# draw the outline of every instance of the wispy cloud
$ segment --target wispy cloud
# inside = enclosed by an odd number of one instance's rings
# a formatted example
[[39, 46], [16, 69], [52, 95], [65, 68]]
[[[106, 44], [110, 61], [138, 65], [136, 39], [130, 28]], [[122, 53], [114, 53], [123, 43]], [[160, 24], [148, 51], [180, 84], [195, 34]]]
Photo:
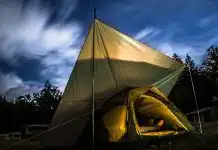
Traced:
[[[37, 58], [41, 60], [44, 65], [39, 75], [50, 80], [58, 86], [62, 86], [62, 90], [70, 74], [69, 71], [63, 69], [71, 68], [77, 57], [78, 51], [83, 39], [82, 35], [83, 29], [79, 22], [75, 21], [71, 21], [68, 23], [61, 23], [64, 19], [68, 18], [71, 13], [75, 10], [77, 5], [77, 1], [67, 0], [62, 1], [59, 6], [57, 10], [55, 10], [56, 14], [56, 18], [59, 18], [59, 23], [58, 21], [48, 26], [47, 23], [51, 19], [52, 15], [52, 11], [42, 6], [41, 1], [31, 1], [27, 4], [23, 10], [23, 0], [11, 1], [5, 0], [1, 0], [0, 7], [0, 17], [1, 21], [0, 28], [0, 58], [5, 60], [9, 63], [16, 65], [20, 63], [17, 59], [19, 56], [26, 57], [29, 59], [33, 58]], [[15, 73], [13, 74], [0, 74], [0, 80], [5, 81], [3, 88], [0, 91], [0, 93], [5, 92], [8, 90], [12, 92], [13, 91], [22, 91], [21, 88], [25, 89], [24, 92], [31, 88], [27, 82], [22, 80], [22, 77], [18, 78]], [[53, 70], [52, 66], [56, 68], [57, 69]], [[8, 89], [13, 89], [12, 91]]]
[[[72, 71], [74, 65], [72, 64], [67, 65], [65, 64], [58, 64], [56, 65], [51, 65], [46, 69], [41, 72], [41, 75], [45, 77], [48, 77], [52, 83], [60, 88], [61, 91], [64, 91], [66, 85]], [[51, 78], [49, 78], [50, 75]]]
[[0, 5], [0, 13], [1, 23], [0, 28], [1, 36], [0, 34], [1, 44], [1, 55], [4, 59], [13, 60], [14, 56], [19, 55], [27, 55], [28, 57], [32, 57], [44, 55], [48, 54], [50, 51], [62, 49], [70, 47], [72, 43], [76, 40], [82, 31], [81, 27], [78, 22], [72, 22], [68, 24], [64, 25], [56, 24], [52, 26], [46, 27], [45, 28], [46, 24], [50, 17], [50, 12], [45, 10], [43, 11], [40, 6], [36, 5], [29, 5], [25, 10], [25, 14], [22, 14], [22, 6], [19, 2], [18, 4], [6, 1]]
[[16, 87], [22, 85], [23, 83], [22, 79], [19, 77], [15, 75], [17, 74], [11, 73], [4, 73], [0, 71], [0, 84], [1, 82], [0, 87], [0, 94], [2, 94], [8, 90], [8, 89]]
[[210, 24], [218, 18], [218, 14], [214, 14], [209, 16], [208, 16], [200, 20], [199, 26], [202, 27], [204, 27]]
[[174, 52], [175, 54], [175, 49], [173, 47], [170, 43], [160, 43], [157, 47], [157, 49], [161, 51], [163, 53], [168, 56], [172, 56], [173, 54]]
[[216, 34], [218, 30], [213, 28], [205, 32], [201, 31], [202, 34], [193, 34], [189, 35], [190, 31], [184, 28], [183, 29], [181, 24], [175, 23], [171, 23], [166, 26], [161, 29], [161, 30], [151, 26], [148, 28], [143, 29], [145, 30], [139, 30], [136, 34], [135, 38], [156, 49], [160, 51], [169, 56], [172, 56], [174, 52], [175, 53], [176, 53], [184, 59], [188, 53], [195, 61], [199, 66], [202, 62], [203, 56], [205, 55], [207, 48], [214, 44], [218, 43], [218, 39]]
[[186, 41], [176, 42], [174, 40], [175, 36], [183, 31], [182, 29], [175, 24], [169, 24], [168, 26], [162, 29], [158, 29], [153, 27], [146, 28], [142, 30], [139, 31], [135, 36], [136, 39], [141, 41], [144, 42], [155, 49], [160, 51], [166, 55], [168, 56], [172, 56], [174, 54], [172, 53], [177, 53], [178, 55], [184, 59], [187, 54], [189, 54], [199, 63], [202, 53], [196, 51], [194, 46], [191, 46], [186, 43], [184, 42]]
[[32, 92], [36, 92], [41, 89], [43, 85], [41, 83], [37, 82], [26, 82], [24, 81], [14, 73], [13, 72], [7, 73], [5, 73], [0, 70], [0, 95], [5, 95], [8, 100], [12, 100], [19, 96], [32, 93]]
[[201, 62], [201, 58], [205, 52], [203, 51], [197, 51], [195, 48], [195, 47], [184, 44], [181, 44], [169, 42], [159, 42], [159, 44], [157, 44], [157, 49], [164, 53], [165, 54], [169, 56], [172, 56], [174, 52], [175, 53], [179, 55], [184, 60], [187, 54], [188, 54], [195, 60], [196, 64], [200, 64]]
[[161, 31], [160, 29], [153, 28], [149, 27], [151, 28], [145, 28], [141, 30], [137, 33], [136, 34], [134, 37], [136, 40], [139, 40], [151, 38], [158, 35]]
[[8, 100], [15, 100], [17, 97], [22, 96], [29, 94], [36, 93], [34, 92], [39, 92], [40, 90], [40, 88], [41, 90], [43, 86], [39, 83], [35, 85], [33, 85], [31, 86], [26, 83], [27, 84], [25, 84], [15, 87], [9, 89], [3, 94], [6, 98]]

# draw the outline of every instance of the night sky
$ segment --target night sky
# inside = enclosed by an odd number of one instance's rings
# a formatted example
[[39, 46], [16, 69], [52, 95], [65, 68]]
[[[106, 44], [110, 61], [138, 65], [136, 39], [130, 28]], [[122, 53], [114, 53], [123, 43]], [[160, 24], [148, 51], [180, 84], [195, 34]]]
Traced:
[[[5, 95], [11, 97], [37, 91], [41, 88], [46, 80], [49, 80], [63, 91], [84, 40], [90, 26], [93, 20], [93, 5], [94, 1], [90, 0], [0, 0], [0, 17], [1, 21], [0, 26], [0, 93]], [[195, 60], [197, 64], [200, 64], [205, 54], [207, 48], [212, 45], [216, 45], [218, 41], [218, 1], [214, 0], [185, 0], [181, 1], [169, 0], [162, 1], [158, 0], [95, 0], [95, 4], [97, 11], [97, 17], [106, 23], [114, 27], [124, 33], [170, 56], [175, 52], [183, 58], [187, 53]]]

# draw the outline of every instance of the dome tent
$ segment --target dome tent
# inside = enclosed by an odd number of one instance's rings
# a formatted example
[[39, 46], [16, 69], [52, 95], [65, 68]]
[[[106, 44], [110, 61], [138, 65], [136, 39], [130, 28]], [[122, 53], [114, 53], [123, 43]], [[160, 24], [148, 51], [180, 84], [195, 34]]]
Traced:
[[[122, 97], [126, 95], [124, 95], [110, 99], [110, 105], [106, 102], [102, 108], [104, 110], [106, 110], [104, 114], [102, 111], [102, 118], [100, 118], [105, 129], [104, 132], [106, 131], [108, 134], [101, 134], [99, 137], [100, 139], [104, 135], [104, 139], [105, 139], [111, 142], [125, 142], [130, 140], [133, 141], [149, 137], [160, 137], [176, 135], [190, 132], [194, 131], [194, 129], [187, 119], [176, 107], [171, 101], [167, 99], [162, 92], [153, 86], [142, 88], [134, 88], [127, 92], [126, 97]], [[148, 126], [144, 124], [139, 125], [139, 119], [143, 119], [145, 121], [149, 119], [149, 118], [165, 120], [164, 121], [165, 128], [158, 128], [155, 124], [151, 126]], [[136, 107], [135, 103], [137, 103], [137, 101], [141, 101], [140, 106]], [[141, 113], [141, 118], [137, 117], [137, 113]], [[124, 102], [124, 98], [126, 101]]]

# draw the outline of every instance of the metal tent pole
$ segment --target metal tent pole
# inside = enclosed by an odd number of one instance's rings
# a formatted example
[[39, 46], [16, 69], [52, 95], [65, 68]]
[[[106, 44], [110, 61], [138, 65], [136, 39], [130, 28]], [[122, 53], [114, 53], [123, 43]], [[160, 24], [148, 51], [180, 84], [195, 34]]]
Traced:
[[198, 118], [200, 131], [201, 135], [203, 133], [202, 128], [202, 126], [200, 116], [198, 105], [198, 104], [195, 91], [194, 83], [193, 82], [191, 70], [189, 64], [188, 67], [190, 78], [193, 91], [195, 103], [197, 111]]
[[96, 14], [96, 10], [94, 6], [94, 17], [93, 32], [93, 46], [92, 51], [93, 49], [92, 54], [92, 150], [96, 149], [95, 148], [95, 143], [94, 145], [95, 139], [95, 95], [94, 84], [95, 82], [94, 77], [95, 73], [94, 75], [95, 69], [95, 24]]

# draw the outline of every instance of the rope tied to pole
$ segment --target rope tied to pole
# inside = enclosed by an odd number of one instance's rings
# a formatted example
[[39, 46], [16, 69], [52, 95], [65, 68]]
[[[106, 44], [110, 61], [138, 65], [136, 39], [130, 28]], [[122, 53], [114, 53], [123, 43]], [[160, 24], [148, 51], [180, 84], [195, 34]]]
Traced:
[[187, 65], [190, 77], [190, 79], [192, 87], [194, 98], [197, 111], [199, 125], [200, 133], [202, 134], [203, 133], [202, 128], [202, 126], [200, 116], [198, 104], [196, 94], [194, 85], [192, 75], [191, 70], [189, 65]]

